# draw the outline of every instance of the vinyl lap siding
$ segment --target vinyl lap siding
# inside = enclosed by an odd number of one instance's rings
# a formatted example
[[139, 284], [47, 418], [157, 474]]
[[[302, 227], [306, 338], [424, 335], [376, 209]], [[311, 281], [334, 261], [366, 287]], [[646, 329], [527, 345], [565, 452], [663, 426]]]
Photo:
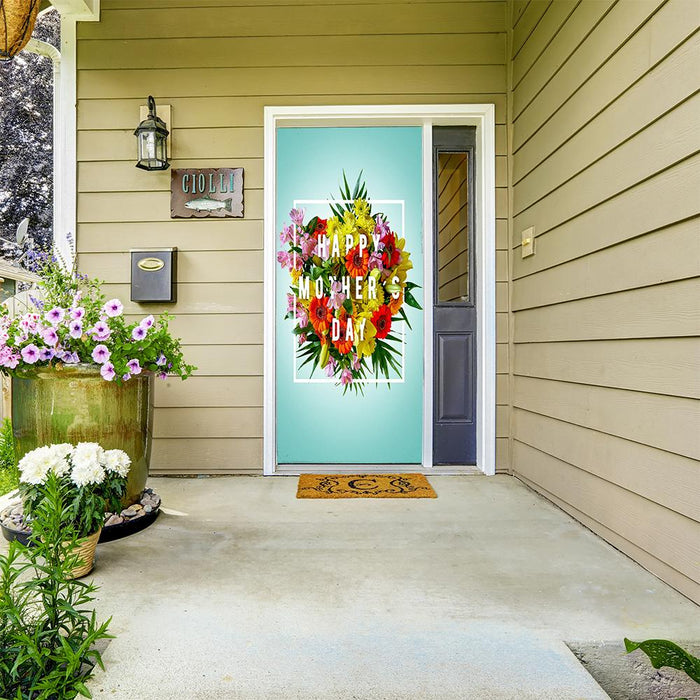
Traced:
[[[508, 277], [505, 8], [504, 2], [275, 2], [167, 0], [103, 0], [100, 23], [78, 25], [78, 248], [80, 269], [108, 281], [108, 292], [128, 300], [129, 247], [179, 246], [179, 284], [173, 331], [184, 340], [186, 356], [200, 368], [191, 380], [157, 383], [152, 473], [262, 473], [263, 209], [263, 105], [495, 102], [496, 106], [497, 192], [498, 467], [508, 469]], [[140, 107], [150, 93], [173, 109], [172, 139], [173, 167], [241, 166], [245, 168], [245, 220], [187, 221], [169, 219], [169, 173], [145, 173], [134, 168], [134, 136]], [[158, 306], [128, 304], [129, 313], [158, 312]]]
[[[511, 3], [510, 68], [512, 226], [512, 444], [514, 473], [693, 600], [700, 601], [700, 231], [698, 186], [700, 171], [700, 101], [697, 68], [700, 63], [700, 5], [693, 0], [574, 1]], [[519, 246], [521, 230], [535, 226], [535, 257], [522, 259]]]

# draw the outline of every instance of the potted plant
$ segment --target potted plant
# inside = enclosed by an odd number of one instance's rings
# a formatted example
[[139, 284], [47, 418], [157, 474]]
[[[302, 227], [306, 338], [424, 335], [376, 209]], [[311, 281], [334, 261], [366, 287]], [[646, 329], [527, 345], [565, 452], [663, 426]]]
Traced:
[[78, 578], [90, 572], [93, 567], [95, 550], [107, 510], [116, 510], [126, 491], [127, 479], [131, 462], [129, 457], [122, 449], [104, 450], [98, 443], [80, 443], [75, 446], [68, 444], [54, 444], [37, 448], [27, 453], [19, 462], [20, 478], [20, 494], [23, 501], [25, 514], [32, 523], [41, 516], [43, 506], [54, 481], [58, 481], [66, 501], [62, 515], [62, 521], [67, 531], [74, 531], [78, 539], [76, 550], [81, 560], [72, 572], [73, 577]]
[[13, 377], [12, 421], [18, 457], [46, 443], [97, 442], [107, 449], [122, 449], [129, 455], [132, 465], [124, 501], [126, 505], [136, 501], [145, 486], [150, 456], [152, 378], [173, 375], [186, 379], [195, 368], [185, 362], [179, 340], [172, 337], [168, 328], [169, 316], [165, 313], [157, 320], [152, 314], [132, 321], [125, 317], [123, 304], [117, 298], [106, 300], [101, 290], [101, 283], [66, 267], [54, 258], [34, 254], [32, 264], [41, 279], [37, 296], [30, 296], [32, 307], [25, 313], [11, 316], [5, 307], [0, 307], [0, 371]]

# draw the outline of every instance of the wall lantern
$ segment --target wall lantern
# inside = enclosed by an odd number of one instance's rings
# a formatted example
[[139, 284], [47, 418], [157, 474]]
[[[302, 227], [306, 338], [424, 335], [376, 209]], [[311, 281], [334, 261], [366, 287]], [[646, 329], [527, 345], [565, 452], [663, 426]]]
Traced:
[[40, 8], [40, 0], [0, 0], [0, 60], [10, 59], [23, 49], [31, 37], [37, 15]]
[[169, 132], [164, 121], [157, 116], [154, 97], [148, 96], [148, 117], [140, 123], [134, 133], [137, 137], [138, 151], [138, 161], [135, 167], [150, 171], [165, 170], [169, 168], [167, 148], [167, 139]]

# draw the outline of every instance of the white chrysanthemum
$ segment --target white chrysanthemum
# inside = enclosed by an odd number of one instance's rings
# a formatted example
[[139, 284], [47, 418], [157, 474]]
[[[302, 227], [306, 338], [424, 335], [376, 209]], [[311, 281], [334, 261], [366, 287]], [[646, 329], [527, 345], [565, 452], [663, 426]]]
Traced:
[[26, 483], [38, 485], [44, 483], [48, 474], [52, 467], [53, 461], [51, 450], [48, 446], [44, 446], [35, 449], [29, 452], [19, 461], [18, 465], [20, 472], [20, 481]]
[[107, 471], [110, 471], [116, 473], [122, 477], [126, 477], [129, 471], [131, 461], [128, 455], [123, 450], [116, 449], [104, 451], [104, 465]]
[[71, 465], [68, 459], [73, 451], [73, 445], [66, 443], [50, 445], [50, 449], [52, 454], [52, 469], [59, 477], [69, 473]]
[[101, 484], [105, 477], [105, 473], [101, 463], [104, 461], [104, 450], [96, 443], [79, 443], [73, 452], [72, 459], [73, 467], [71, 471], [71, 479], [78, 487], [90, 484]]

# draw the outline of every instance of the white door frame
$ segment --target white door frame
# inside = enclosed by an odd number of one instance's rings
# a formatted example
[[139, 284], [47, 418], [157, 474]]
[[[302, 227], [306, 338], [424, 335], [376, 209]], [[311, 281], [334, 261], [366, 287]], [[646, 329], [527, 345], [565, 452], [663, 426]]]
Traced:
[[[264, 107], [264, 387], [263, 474], [268, 475], [278, 474], [276, 455], [275, 299], [276, 225], [276, 129], [281, 126], [421, 126], [423, 130], [424, 342], [424, 388], [422, 469], [431, 473], [456, 472], [454, 466], [444, 470], [432, 465], [433, 387], [432, 298], [433, 294], [432, 126], [476, 126], [476, 204], [477, 208], [475, 240], [477, 299], [477, 469], [487, 475], [495, 474], [495, 382], [495, 108], [493, 104], [456, 104], [452, 105], [379, 105]], [[314, 471], [313, 467], [296, 466], [296, 473]]]

